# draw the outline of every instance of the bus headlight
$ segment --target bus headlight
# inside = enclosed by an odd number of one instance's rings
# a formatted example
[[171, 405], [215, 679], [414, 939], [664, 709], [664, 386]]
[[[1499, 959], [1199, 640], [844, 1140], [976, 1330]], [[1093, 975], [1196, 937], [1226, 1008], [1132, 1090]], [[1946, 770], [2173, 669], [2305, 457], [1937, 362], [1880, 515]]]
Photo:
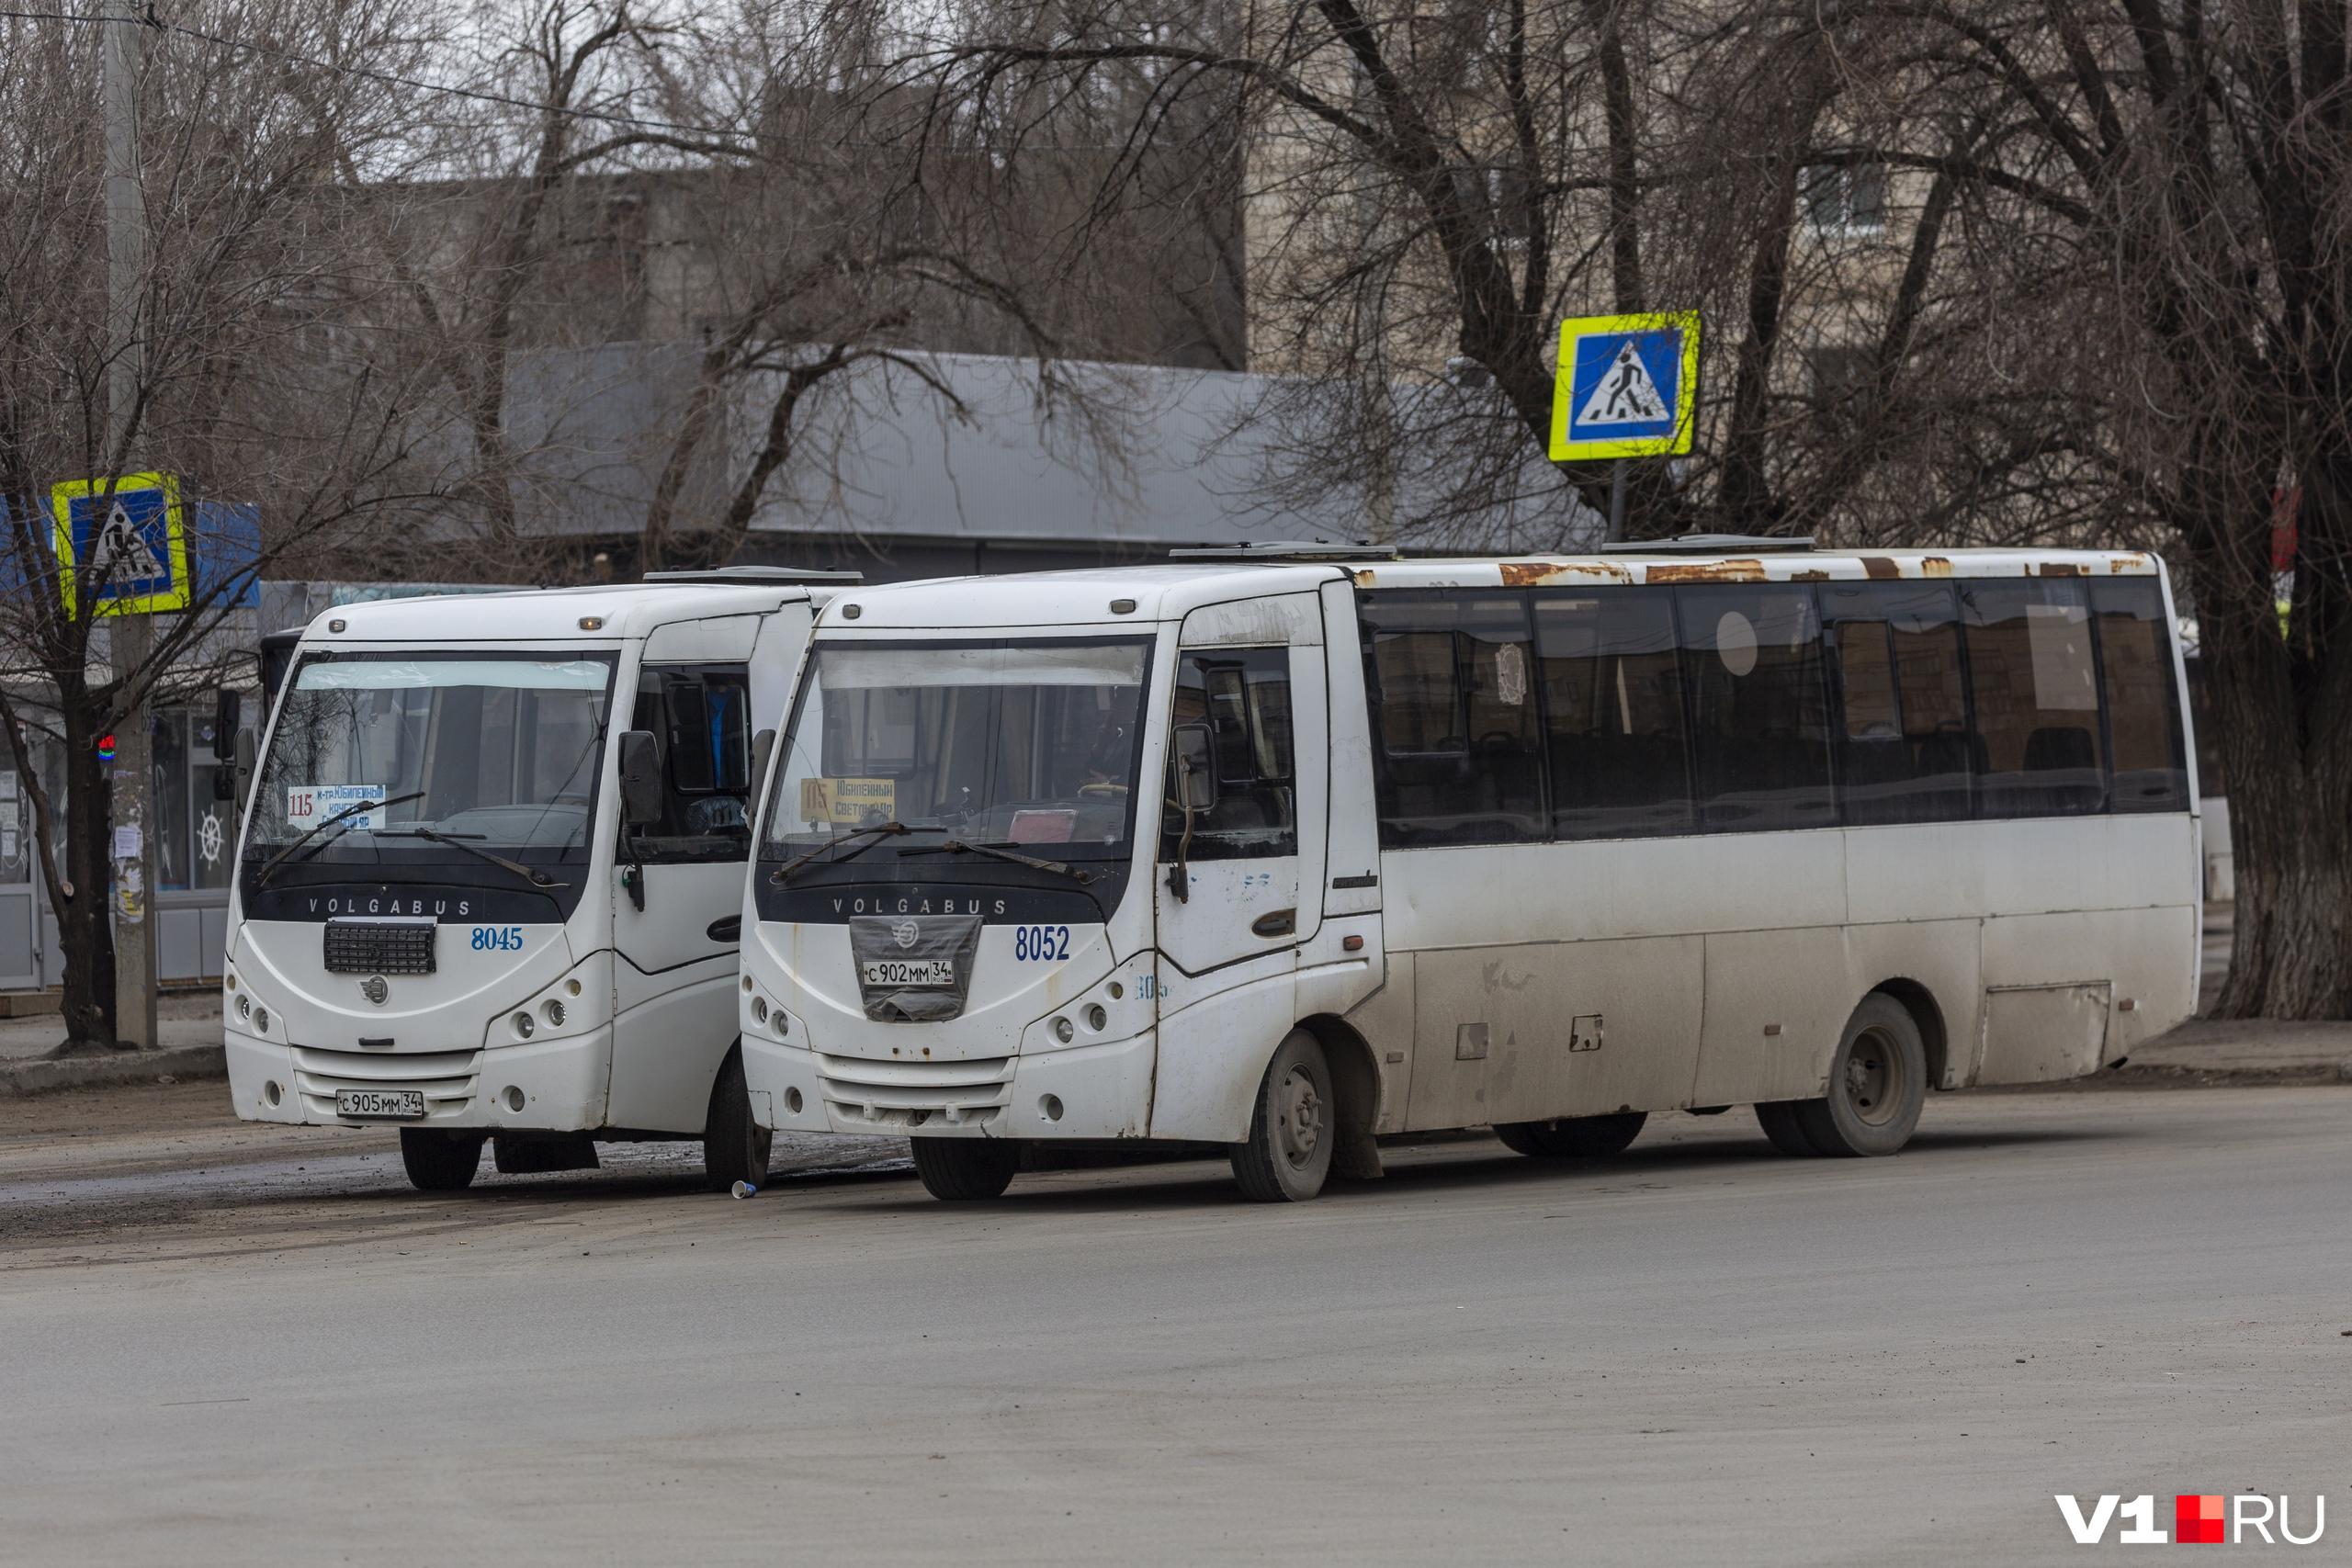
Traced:
[[238, 1017], [242, 1021], [249, 1020], [253, 1010], [253, 1004], [249, 994], [241, 993], [237, 997], [235, 1005]]
[[512, 1018], [512, 1029], [518, 1039], [528, 1040], [535, 1032], [535, 1024], [531, 1014], [526, 1011], [517, 1011]]
[[544, 1005], [541, 1010], [547, 1024], [552, 1030], [560, 1030], [564, 1024], [567, 1013], [564, 1004], [560, 998], [550, 998]]

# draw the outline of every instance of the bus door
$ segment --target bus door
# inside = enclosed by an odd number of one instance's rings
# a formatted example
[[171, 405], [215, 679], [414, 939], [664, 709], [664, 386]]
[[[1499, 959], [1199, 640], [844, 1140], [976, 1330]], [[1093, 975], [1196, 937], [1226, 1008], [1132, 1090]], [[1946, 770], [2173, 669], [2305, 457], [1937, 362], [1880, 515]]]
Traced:
[[650, 645], [638, 682], [628, 729], [651, 734], [661, 784], [661, 820], [626, 830], [616, 854], [614, 926], [616, 1007], [610, 1113], [615, 1123], [655, 1131], [695, 1131], [704, 1126], [712, 1078], [736, 1036], [736, 969], [742, 883], [748, 856], [752, 736], [748, 664], [741, 660], [652, 660]]
[[1236, 985], [1295, 967], [1296, 952], [1320, 924], [1328, 789], [1328, 719], [1319, 612], [1314, 596], [1301, 594], [1204, 609], [1187, 619], [1177, 656], [1157, 889], [1158, 945], [1174, 966], [1189, 976], [1228, 968]]

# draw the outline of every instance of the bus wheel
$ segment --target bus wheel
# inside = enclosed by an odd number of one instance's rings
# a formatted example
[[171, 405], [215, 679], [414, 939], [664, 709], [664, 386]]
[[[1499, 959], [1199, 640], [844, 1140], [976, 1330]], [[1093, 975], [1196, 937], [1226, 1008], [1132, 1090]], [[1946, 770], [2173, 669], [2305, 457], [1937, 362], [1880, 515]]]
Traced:
[[1549, 1121], [1495, 1124], [1494, 1133], [1512, 1151], [1532, 1157], [1557, 1159], [1606, 1158], [1622, 1153], [1642, 1131], [1646, 1120], [1646, 1112], [1630, 1111], [1593, 1116], [1553, 1119]]
[[773, 1140], [773, 1132], [754, 1125], [739, 1045], [725, 1057], [715, 1080], [708, 1106], [703, 1145], [706, 1189], [717, 1192], [729, 1191], [738, 1180], [759, 1186], [766, 1181]]
[[1864, 998], [1847, 1024], [1830, 1068], [1828, 1092], [1823, 1099], [1798, 1102], [1794, 1112], [1804, 1135], [1822, 1153], [1836, 1156], [1884, 1156], [1899, 1152], [1914, 1133], [1924, 1103], [1927, 1074], [1924, 1043], [1909, 1011], [1892, 997], [1875, 992]]
[[1759, 1125], [1775, 1149], [1792, 1157], [1815, 1157], [1822, 1152], [1814, 1146], [1799, 1122], [1797, 1111], [1801, 1101], [1758, 1102], [1753, 1108]]
[[1276, 1051], [1261, 1085], [1247, 1141], [1233, 1146], [1230, 1166], [1245, 1197], [1254, 1201], [1301, 1201], [1317, 1196], [1328, 1176], [1338, 1131], [1332, 1120], [1336, 1108], [1327, 1060], [1318, 1042], [1306, 1031], [1294, 1031]]
[[487, 1134], [414, 1128], [401, 1129], [401, 1160], [413, 1186], [421, 1191], [446, 1192], [467, 1190], [475, 1179]]
[[1019, 1145], [1008, 1140], [916, 1137], [910, 1140], [913, 1162], [923, 1185], [933, 1198], [946, 1201], [983, 1201], [1000, 1197], [1006, 1190], [1021, 1159]]

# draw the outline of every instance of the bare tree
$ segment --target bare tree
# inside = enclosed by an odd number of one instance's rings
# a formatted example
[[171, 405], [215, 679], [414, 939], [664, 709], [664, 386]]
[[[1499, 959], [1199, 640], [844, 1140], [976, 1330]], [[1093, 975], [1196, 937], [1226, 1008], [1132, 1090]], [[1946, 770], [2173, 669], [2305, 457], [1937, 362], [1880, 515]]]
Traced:
[[[1289, 474], [1270, 476], [1272, 498], [1303, 500], [1344, 476], [1364, 486], [1381, 511], [1409, 491], [1386, 527], [1423, 542], [1551, 544], [1585, 502], [1605, 506], [1606, 468], [1547, 464], [1557, 322], [1566, 315], [1711, 305], [1773, 244], [1773, 231], [1748, 220], [1776, 175], [1719, 133], [1713, 108], [1685, 91], [1712, 22], [1652, 0], [1545, 0], [1404, 8], [1317, 0], [1246, 10], [1202, 1], [1072, 6], [1055, 0], [972, 0], [903, 51], [899, 73], [928, 92], [933, 118], [1014, 154], [1030, 141], [1083, 125], [1121, 150], [1100, 172], [1099, 211], [1177, 148], [1239, 128], [1240, 147], [1222, 161], [1195, 153], [1193, 166], [1222, 171], [1245, 218], [1251, 368], [1283, 377], [1261, 414], [1286, 431], [1300, 460]], [[1695, 499], [1660, 467], [1643, 473], [1637, 512], [1654, 530], [1687, 525]], [[1764, 410], [1741, 404], [1730, 439], [1759, 440]], [[1771, 49], [1783, 73], [1804, 47], [1792, 25]], [[1530, 536], [1510, 520], [1531, 506], [1554, 537]]]
[[[1967, 249], [1949, 313], [1976, 316], [1979, 369], [1964, 384], [1980, 401], [1965, 414], [1994, 460], [2024, 454], [2011, 525], [2084, 528], [2104, 538], [2154, 542], [2179, 562], [2199, 623], [2230, 784], [2238, 881], [2235, 954], [2218, 1012], [2301, 1018], [2352, 1016], [2352, 50], [2343, 5], [2203, 0], [2157, 6], [2129, 0], [2014, 0], [1961, 6], [1905, 1], [1844, 9], [1845, 25], [1879, 35], [1900, 68], [1874, 87], [1903, 107], [1834, 155], [1933, 176]], [[2291, 502], [2297, 546], [2283, 626], [2270, 559], [2275, 529]]]
[[[368, 332], [364, 306], [390, 285], [335, 184], [339, 159], [368, 157], [403, 136], [413, 109], [386, 81], [415, 68], [431, 9], [406, 0], [220, 0], [154, 24], [141, 90], [144, 213], [152, 235], [127, 341], [113, 328], [107, 299], [99, 127], [85, 85], [97, 78], [102, 27], [53, 18], [0, 21], [15, 68], [0, 85], [0, 319], [7, 321], [9, 375], [0, 391], [0, 505], [6, 508], [0, 725], [33, 818], [33, 849], [66, 950], [64, 1017], [72, 1043], [115, 1043], [107, 787], [96, 743], [139, 706], [217, 677], [235, 598], [258, 570], [413, 524], [435, 484], [411, 460], [423, 425], [411, 347]], [[259, 551], [246, 541], [233, 570], [203, 565], [226, 541], [198, 533], [196, 592], [185, 610], [158, 616], [150, 657], [123, 673], [108, 671], [101, 566], [86, 555], [62, 568], [51, 527], [51, 488], [63, 479], [94, 480], [104, 506], [121, 474], [160, 470], [175, 476], [187, 502], [236, 502], [259, 509]], [[119, 440], [110, 435], [108, 371], [136, 343], [138, 369]], [[35, 762], [31, 739], [52, 735], [65, 761], [62, 798]]]

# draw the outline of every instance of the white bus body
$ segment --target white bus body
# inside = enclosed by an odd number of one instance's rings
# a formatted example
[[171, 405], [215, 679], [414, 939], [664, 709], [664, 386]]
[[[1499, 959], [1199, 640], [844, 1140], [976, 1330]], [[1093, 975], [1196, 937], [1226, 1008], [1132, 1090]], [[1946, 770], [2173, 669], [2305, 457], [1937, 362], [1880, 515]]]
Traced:
[[1174, 565], [858, 591], [826, 610], [772, 764], [747, 898], [741, 1030], [755, 1118], [774, 1128], [910, 1134], [926, 1184], [947, 1198], [1001, 1192], [1028, 1140], [1149, 1139], [1229, 1145], [1243, 1190], [1259, 1198], [1310, 1197], [1328, 1173], [1376, 1175], [1376, 1134], [1489, 1124], [1531, 1155], [1613, 1153], [1650, 1112], [1747, 1105], [1788, 1153], [1893, 1153], [1909, 1135], [1926, 1089], [2064, 1079], [2109, 1066], [2191, 1012], [2199, 974], [2199, 824], [2169, 591], [2159, 561], [2122, 552], [1680, 553], [1562, 559]]
[[[330, 610], [307, 626], [277, 704], [245, 814], [229, 914], [223, 1021], [233, 1105], [241, 1118], [289, 1123], [399, 1125], [411, 1179], [430, 1190], [466, 1187], [492, 1136], [501, 1170], [593, 1167], [594, 1139], [700, 1138], [713, 1184], [763, 1176], [769, 1135], [751, 1123], [736, 1045], [737, 933], [755, 758], [764, 748], [752, 720], [783, 706], [830, 574], [747, 570], [619, 586], [368, 603]], [[638, 760], [639, 811], [624, 811], [624, 758]]]

